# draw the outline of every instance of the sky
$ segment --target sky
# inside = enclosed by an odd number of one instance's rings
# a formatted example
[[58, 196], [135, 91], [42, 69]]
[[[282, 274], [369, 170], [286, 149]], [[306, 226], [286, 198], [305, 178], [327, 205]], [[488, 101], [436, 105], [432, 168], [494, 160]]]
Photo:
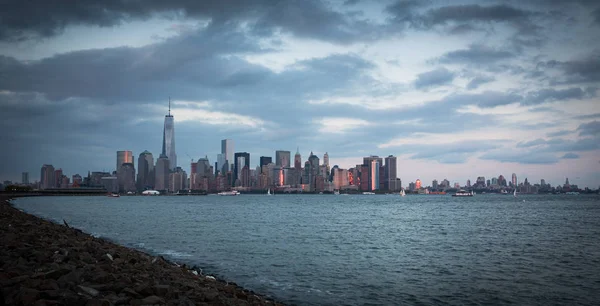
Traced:
[[304, 161], [311, 151], [320, 157], [328, 151], [331, 165], [349, 168], [362, 163], [363, 155], [398, 156], [398, 175], [405, 186], [419, 178], [428, 186], [433, 179], [464, 183], [477, 177], [517, 176], [536, 183], [543, 179], [555, 186], [566, 181], [596, 189], [600, 184], [600, 2], [583, 0], [474, 1], [250, 0], [194, 1], [80, 0], [68, 7], [64, 1], [9, 1], [0, 12], [0, 164], [0, 180], [21, 181], [21, 172], [29, 172], [31, 181], [38, 180], [42, 164], [51, 164], [69, 174], [114, 170], [117, 150], [132, 150], [135, 156], [147, 149], [157, 158], [161, 151], [163, 121], [171, 97], [178, 162], [188, 173], [190, 161], [206, 156], [214, 164], [223, 138], [234, 139], [236, 152], [249, 151], [253, 167], [259, 163], [259, 156], [274, 156], [274, 150], [300, 151]]

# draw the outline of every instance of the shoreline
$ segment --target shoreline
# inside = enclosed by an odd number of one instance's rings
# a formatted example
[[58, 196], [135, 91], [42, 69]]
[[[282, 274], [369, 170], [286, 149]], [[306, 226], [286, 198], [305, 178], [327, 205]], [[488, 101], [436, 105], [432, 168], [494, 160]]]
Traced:
[[14, 207], [9, 200], [28, 195], [18, 194], [0, 194], [0, 235], [3, 246], [0, 250], [0, 305], [153, 305], [283, 305], [282, 303], [211, 275], [204, 275], [197, 266], [189, 267], [185, 264], [180, 265], [161, 256], [155, 256], [139, 250], [120, 245], [107, 239], [95, 237], [78, 229], [70, 227], [66, 222], [62, 225], [24, 212]]

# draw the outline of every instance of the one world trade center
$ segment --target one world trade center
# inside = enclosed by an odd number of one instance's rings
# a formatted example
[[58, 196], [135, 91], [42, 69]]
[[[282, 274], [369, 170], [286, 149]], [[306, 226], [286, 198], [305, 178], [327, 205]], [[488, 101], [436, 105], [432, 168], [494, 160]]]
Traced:
[[170, 106], [171, 102], [169, 97], [169, 112], [165, 117], [163, 135], [162, 151], [162, 155], [167, 156], [171, 170], [175, 170], [177, 166], [177, 157], [175, 151], [174, 125], [174, 118], [170, 112]]

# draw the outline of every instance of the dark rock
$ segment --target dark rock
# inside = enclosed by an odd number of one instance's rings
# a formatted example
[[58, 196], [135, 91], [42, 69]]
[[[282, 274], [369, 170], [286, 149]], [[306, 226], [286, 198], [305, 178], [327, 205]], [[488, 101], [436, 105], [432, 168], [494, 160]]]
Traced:
[[69, 285], [76, 285], [80, 283], [83, 274], [83, 270], [77, 269], [72, 271], [65, 275], [61, 276], [58, 280], [59, 286], [63, 288], [68, 286]]
[[110, 306], [111, 303], [107, 300], [93, 299], [91, 299], [87, 301], [86, 306]]
[[142, 304], [147, 305], [155, 305], [159, 304], [160, 305], [165, 304], [165, 301], [161, 298], [157, 296], [153, 295], [151, 296], [149, 296], [143, 299], [142, 300]]
[[195, 306], [195, 303], [190, 300], [190, 299], [186, 297], [183, 297], [178, 300], [178, 306]]
[[95, 297], [99, 295], [99, 291], [93, 288], [83, 286], [79, 285], [80, 286], [77, 286], [78, 291], [86, 295], [93, 297]]
[[137, 292], [132, 289], [127, 287], [120, 292], [123, 293], [124, 293], [129, 296], [137, 298], [141, 297], [141, 295]]
[[215, 302], [218, 298], [218, 294], [217, 292], [209, 291], [204, 293], [204, 301], [209, 302]]
[[149, 296], [154, 294], [154, 289], [145, 284], [140, 284], [134, 288], [134, 290], [143, 296]]
[[53, 279], [46, 279], [40, 284], [39, 289], [44, 290], [58, 290], [59, 288], [57, 281]]
[[168, 285], [155, 285], [154, 288], [154, 293], [159, 296], [163, 296], [167, 295], [167, 294], [170, 290], [170, 286]]
[[34, 289], [28, 288], [21, 288], [18, 295], [18, 301], [23, 305], [32, 305], [38, 299], [39, 295], [39, 291]]

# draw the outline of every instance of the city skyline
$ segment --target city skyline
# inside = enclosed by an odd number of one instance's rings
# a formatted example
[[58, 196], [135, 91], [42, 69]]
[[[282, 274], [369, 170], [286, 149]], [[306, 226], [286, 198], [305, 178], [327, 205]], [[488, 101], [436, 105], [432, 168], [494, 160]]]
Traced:
[[[115, 151], [130, 150], [137, 168], [137, 155], [148, 149], [158, 161], [164, 136], [166, 101], [173, 96], [171, 112], [175, 119], [178, 165], [189, 171], [189, 160], [208, 156], [212, 166], [217, 160], [220, 139], [235, 139], [235, 152], [249, 152], [254, 166], [260, 156], [270, 156], [276, 161], [275, 150], [295, 151], [299, 147], [305, 160], [311, 150], [321, 158], [326, 151], [331, 157], [330, 165], [350, 169], [367, 155], [397, 156], [397, 174], [406, 183], [419, 179], [427, 185], [434, 179], [465, 183], [467, 179], [504, 175], [508, 181], [512, 173], [536, 182], [543, 178], [555, 186], [563, 183], [566, 177], [579, 186], [597, 188], [600, 183], [600, 101], [598, 97], [600, 51], [600, 5], [591, 1], [488, 1], [484, 3], [420, 1], [313, 1], [283, 2], [276, 7], [262, 1], [235, 1], [197, 5], [181, 0], [161, 7], [149, 3], [142, 10], [125, 2], [120, 6], [98, 6], [60, 10], [42, 1], [8, 7], [1, 15], [30, 17], [29, 7], [40, 7], [48, 16], [37, 16], [34, 23], [24, 24], [0, 17], [0, 111], [3, 115], [0, 138], [0, 179], [18, 181], [25, 171], [34, 182], [42, 164], [51, 164], [71, 174], [97, 170], [113, 171]], [[86, 10], [104, 10], [106, 19], [81, 13]]]

